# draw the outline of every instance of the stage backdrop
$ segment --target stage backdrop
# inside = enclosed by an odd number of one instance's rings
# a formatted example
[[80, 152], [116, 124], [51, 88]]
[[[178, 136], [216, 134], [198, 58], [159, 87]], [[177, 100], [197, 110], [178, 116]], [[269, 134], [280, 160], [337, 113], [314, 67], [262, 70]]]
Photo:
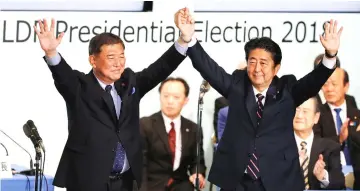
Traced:
[[[154, 61], [171, 46], [178, 36], [179, 32], [173, 24], [173, 14], [137, 13], [130, 13], [58, 12], [1, 12], [0, 21], [0, 33], [1, 91], [0, 98], [1, 124], [0, 128], [5, 131], [33, 154], [34, 149], [30, 140], [24, 135], [22, 126], [29, 118], [34, 121], [47, 149], [45, 170], [46, 174], [54, 175], [68, 134], [66, 108], [62, 98], [55, 88], [51, 74], [43, 58], [44, 54], [36, 38], [32, 27], [38, 19], [54, 17], [57, 21], [55, 28], [57, 32], [66, 32], [63, 40], [58, 50], [74, 69], [87, 73], [91, 70], [88, 60], [88, 42], [94, 35], [105, 31], [114, 33], [120, 36], [125, 42], [126, 47], [127, 67], [131, 67], [135, 71], [139, 71], [146, 67]], [[355, 95], [359, 105], [360, 93], [358, 51], [356, 47], [360, 43], [359, 26], [355, 24], [360, 20], [360, 14], [280, 13], [196, 13], [196, 35], [207, 52], [221, 66], [230, 74], [245, 57], [243, 47], [250, 38], [265, 36], [270, 37], [280, 44], [283, 54], [283, 59], [279, 75], [293, 74], [300, 78], [313, 69], [313, 59], [324, 50], [319, 40], [319, 35], [323, 33], [323, 23], [332, 18], [337, 19], [340, 25], [344, 27], [339, 54], [342, 66], [350, 73], [350, 87], [349, 94]], [[183, 111], [182, 115], [196, 122], [197, 102], [199, 87], [202, 81], [202, 77], [192, 66], [191, 61], [187, 58], [171, 76], [184, 77], [190, 84], [190, 101]], [[203, 127], [207, 166], [210, 167], [212, 158], [212, 149], [211, 136], [213, 132], [212, 122], [213, 118], [214, 100], [220, 96], [213, 88], [204, 98]], [[141, 116], [147, 116], [159, 110], [158, 91], [157, 86], [143, 98], [141, 104]], [[0, 139], [7, 146], [14, 163], [29, 167], [29, 160], [26, 154], [2, 135]]]

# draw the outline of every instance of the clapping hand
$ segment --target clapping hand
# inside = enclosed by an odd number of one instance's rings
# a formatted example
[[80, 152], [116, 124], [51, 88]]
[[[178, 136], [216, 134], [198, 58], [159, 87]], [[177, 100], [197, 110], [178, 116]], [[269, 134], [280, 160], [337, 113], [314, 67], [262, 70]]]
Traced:
[[325, 175], [325, 167], [326, 165], [323, 159], [323, 155], [321, 154], [320, 154], [318, 159], [316, 163], [315, 164], [314, 168], [313, 173], [318, 180], [320, 181], [324, 179]]

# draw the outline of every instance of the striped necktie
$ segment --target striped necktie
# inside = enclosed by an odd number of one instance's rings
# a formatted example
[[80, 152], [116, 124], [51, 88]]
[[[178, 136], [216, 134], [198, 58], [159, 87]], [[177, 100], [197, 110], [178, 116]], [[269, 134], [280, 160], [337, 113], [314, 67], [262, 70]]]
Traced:
[[306, 146], [308, 144], [304, 141], [302, 141], [300, 145], [301, 147], [301, 152], [302, 150], [305, 154], [305, 158], [301, 165], [301, 167], [303, 171], [305, 187], [305, 190], [308, 190], [309, 189], [308, 174], [309, 156], [308, 158]]
[[[259, 164], [258, 159], [256, 153], [256, 146], [254, 149], [254, 152], [251, 154], [249, 158], [250, 158], [249, 163], [247, 167], [247, 172], [250, 177], [255, 180], [259, 178], [260, 177]], [[260, 93], [256, 95], [257, 99], [257, 112], [256, 112], [258, 124], [259, 124], [260, 120], [261, 120], [264, 108], [262, 101], [264, 98], [264, 96]]]

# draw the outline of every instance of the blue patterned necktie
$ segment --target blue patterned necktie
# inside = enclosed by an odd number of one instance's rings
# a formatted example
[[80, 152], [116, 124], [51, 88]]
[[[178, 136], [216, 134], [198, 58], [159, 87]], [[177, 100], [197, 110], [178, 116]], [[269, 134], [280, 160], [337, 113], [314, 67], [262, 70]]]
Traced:
[[[113, 167], [112, 173], [113, 172], [118, 172], [118, 173], [122, 172], [124, 166], [125, 160], [125, 154], [126, 156], [125, 150], [121, 144], [122, 143], [118, 143], [115, 152], [116, 155], [115, 156]], [[105, 88], [105, 91], [110, 94], [113, 101], [114, 103], [114, 100], [111, 93], [112, 86], [111, 85], [107, 85]], [[116, 111], [115, 107], [114, 105], [114, 110]], [[118, 114], [115, 116], [119, 116]]]
[[[250, 156], [250, 160], [249, 163], [247, 167], [247, 172], [250, 177], [255, 180], [259, 178], [260, 176], [259, 166], [258, 159], [256, 153], [256, 148], [255, 146], [254, 151]], [[264, 106], [262, 103], [262, 101], [264, 98], [264, 96], [260, 93], [256, 95], [257, 99], [257, 113], [256, 111], [257, 119], [258, 125], [262, 117]]]
[[[340, 113], [342, 109], [340, 108], [335, 108], [334, 110], [336, 113], [336, 126], [338, 131], [338, 135], [340, 135], [342, 124], [342, 119], [341, 121]], [[348, 147], [347, 140], [345, 140], [343, 144], [345, 144], [344, 147], [343, 151], [345, 156], [346, 162], [347, 165], [351, 165], [350, 156], [349, 148]]]

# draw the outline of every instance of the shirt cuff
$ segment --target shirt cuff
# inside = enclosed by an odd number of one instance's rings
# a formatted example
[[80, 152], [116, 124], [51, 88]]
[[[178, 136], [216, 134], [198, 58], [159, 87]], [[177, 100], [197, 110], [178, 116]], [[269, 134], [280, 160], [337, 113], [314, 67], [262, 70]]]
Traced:
[[325, 172], [324, 179], [319, 182], [321, 182], [320, 186], [322, 187], [320, 188], [326, 188], [329, 184], [330, 183], [329, 180], [329, 175], [326, 169]]
[[46, 56], [45, 57], [46, 60], [48, 65], [53, 66], [55, 66], [59, 64], [61, 60], [61, 55], [60, 57], [59, 53], [55, 53], [57, 54], [55, 56], [50, 58]]
[[325, 56], [324, 56], [322, 61], [323, 65], [330, 69], [333, 69], [336, 63], [336, 59], [330, 59]]
[[175, 43], [175, 49], [181, 54], [185, 56], [186, 56], [186, 53], [188, 49], [188, 47], [191, 47], [195, 45], [197, 41], [195, 37], [193, 36], [191, 40], [187, 45], [188, 46], [184, 46], [180, 45], [176, 40]]

